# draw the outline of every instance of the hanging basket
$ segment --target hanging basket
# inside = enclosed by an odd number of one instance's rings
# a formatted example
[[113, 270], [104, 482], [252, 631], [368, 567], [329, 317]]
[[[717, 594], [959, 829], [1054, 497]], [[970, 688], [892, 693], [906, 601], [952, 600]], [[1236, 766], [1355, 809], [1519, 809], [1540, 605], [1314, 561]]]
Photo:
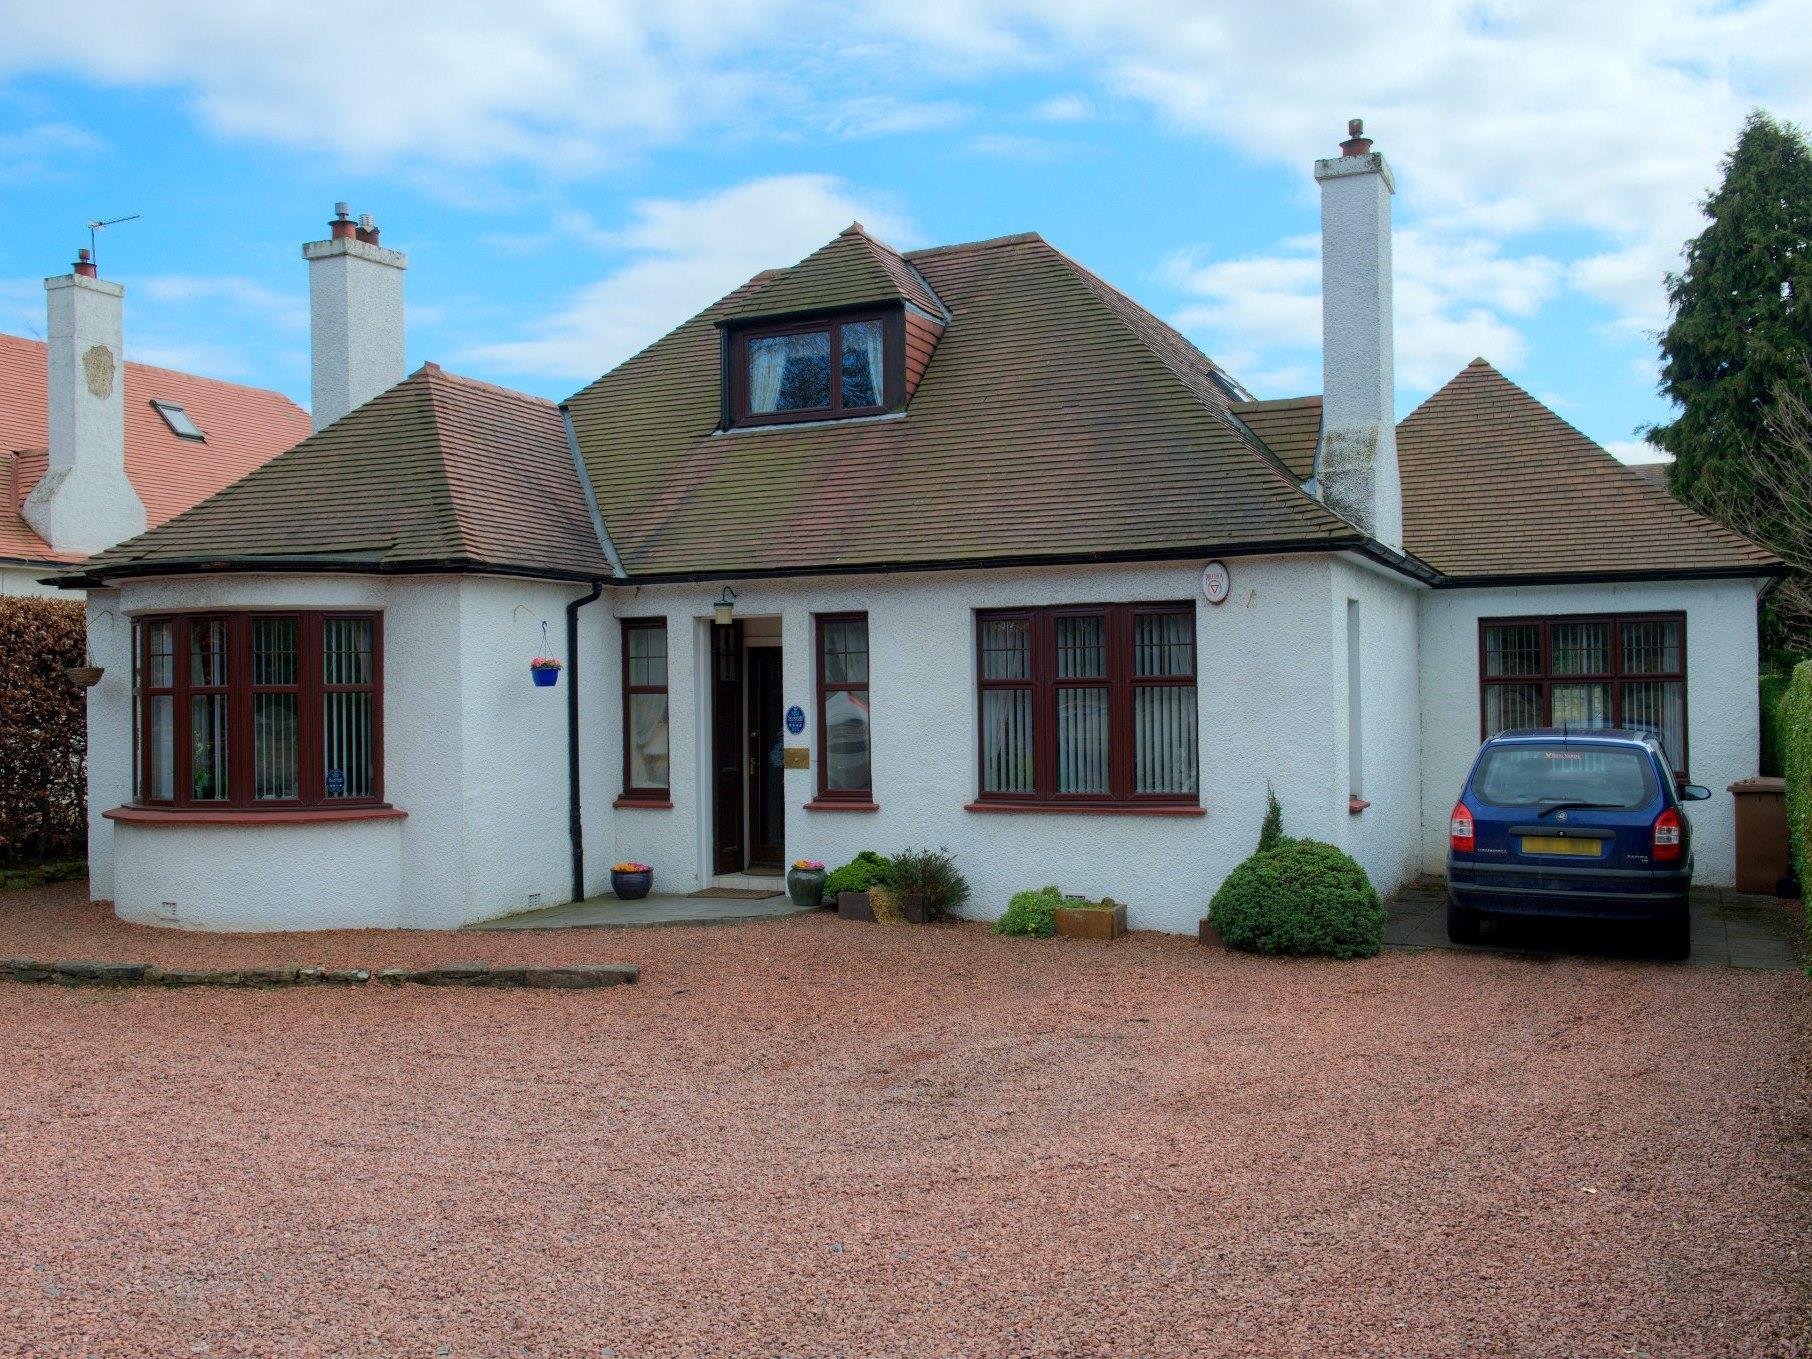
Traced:
[[556, 685], [558, 680], [560, 671], [558, 665], [552, 666], [531, 665], [531, 673], [534, 684], [538, 687], [552, 687]]
[[65, 667], [64, 673], [73, 684], [83, 688], [92, 688], [101, 680], [105, 672], [103, 667], [91, 665]]

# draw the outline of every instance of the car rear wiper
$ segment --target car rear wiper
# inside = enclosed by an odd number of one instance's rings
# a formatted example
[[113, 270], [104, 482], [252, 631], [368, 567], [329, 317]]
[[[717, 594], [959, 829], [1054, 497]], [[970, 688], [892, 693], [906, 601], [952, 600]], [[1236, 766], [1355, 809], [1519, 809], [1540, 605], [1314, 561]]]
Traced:
[[1538, 818], [1543, 817], [1554, 811], [1566, 809], [1618, 809], [1618, 804], [1612, 804], [1579, 800], [1560, 800], [1545, 806], [1538, 813]]

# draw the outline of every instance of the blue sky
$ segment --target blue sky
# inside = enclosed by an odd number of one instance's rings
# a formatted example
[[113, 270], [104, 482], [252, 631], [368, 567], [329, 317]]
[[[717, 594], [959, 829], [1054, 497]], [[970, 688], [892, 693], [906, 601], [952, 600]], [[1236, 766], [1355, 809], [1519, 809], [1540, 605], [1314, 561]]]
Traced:
[[306, 279], [299, 244], [321, 236], [335, 199], [376, 216], [387, 244], [409, 252], [409, 357], [560, 398], [761, 267], [792, 262], [855, 218], [905, 248], [1034, 229], [1184, 330], [1261, 396], [1319, 389], [1315, 157], [1332, 153], [1348, 116], [1360, 115], [1396, 170], [1399, 414], [1480, 353], [1597, 439], [1629, 455], [1636, 426], [1661, 416], [1651, 332], [1666, 317], [1662, 282], [1746, 110], [1759, 104], [1798, 121], [1812, 118], [1812, 30], [1790, 4], [1612, 0], [1596, 5], [1408, 0], [1383, 20], [1376, 4], [1280, 3], [1265, 7], [1120, 0], [877, 0], [869, 5], [685, 0], [654, 4], [527, 0], [507, 8], [463, 0], [339, 10], [256, 1], [42, 6], [2, 0], [9, 41], [0, 55], [0, 330], [42, 333], [42, 277], [65, 271], [91, 217], [142, 214], [100, 238], [101, 272], [126, 284], [129, 356], [307, 395]]

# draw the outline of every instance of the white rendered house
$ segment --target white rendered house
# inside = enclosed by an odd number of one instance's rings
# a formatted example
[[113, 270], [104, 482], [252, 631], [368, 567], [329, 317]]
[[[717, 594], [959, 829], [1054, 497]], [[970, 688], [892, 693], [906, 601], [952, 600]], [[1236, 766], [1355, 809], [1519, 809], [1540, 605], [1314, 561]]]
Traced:
[[[604, 891], [614, 859], [648, 861], [661, 891], [687, 891], [803, 856], [838, 863], [864, 848], [946, 845], [974, 885], [976, 914], [996, 915], [1013, 891], [1046, 883], [1129, 901], [1133, 927], [1186, 931], [1255, 839], [1271, 784], [1292, 832], [1345, 846], [1384, 891], [1443, 862], [1447, 815], [1482, 732], [1550, 721], [1658, 726], [1682, 774], [1717, 788], [1756, 771], [1756, 600], [1780, 564], [1623, 467], [1480, 360], [1398, 424], [1393, 409], [1389, 168], [1358, 130], [1316, 173], [1323, 190], [1324, 379], [1321, 397], [1258, 402], [1182, 336], [1033, 234], [900, 254], [853, 226], [795, 267], [765, 272], [559, 406], [425, 367], [401, 380], [401, 256], [344, 234], [305, 248], [314, 279], [317, 434], [199, 507], [94, 559], [63, 583], [90, 590], [91, 649], [108, 674], [89, 695], [92, 890], [129, 919], [215, 929], [451, 926]], [[1691, 807], [1700, 880], [1731, 881], [1732, 809], [1724, 796]], [[547, 647], [566, 667], [554, 688], [531, 685], [527, 662]]]

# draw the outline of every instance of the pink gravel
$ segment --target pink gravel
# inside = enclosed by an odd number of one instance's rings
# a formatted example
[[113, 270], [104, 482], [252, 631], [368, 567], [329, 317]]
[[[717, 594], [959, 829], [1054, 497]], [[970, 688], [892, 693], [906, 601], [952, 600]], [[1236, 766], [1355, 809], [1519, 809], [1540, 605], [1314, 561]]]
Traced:
[[817, 916], [739, 926], [521, 935], [200, 936], [130, 928], [63, 887], [0, 896], [0, 954], [219, 965], [286, 962], [373, 966], [477, 959], [640, 962], [642, 984], [583, 994], [445, 990], [99, 991], [0, 985], [0, 1355], [768, 1356], [1771, 1355], [1805, 1353], [1812, 1244], [1812, 1000], [1800, 974], [1434, 952], [1349, 964], [1262, 961], [1146, 934], [1107, 944], [993, 939], [978, 928], [888, 929]]

